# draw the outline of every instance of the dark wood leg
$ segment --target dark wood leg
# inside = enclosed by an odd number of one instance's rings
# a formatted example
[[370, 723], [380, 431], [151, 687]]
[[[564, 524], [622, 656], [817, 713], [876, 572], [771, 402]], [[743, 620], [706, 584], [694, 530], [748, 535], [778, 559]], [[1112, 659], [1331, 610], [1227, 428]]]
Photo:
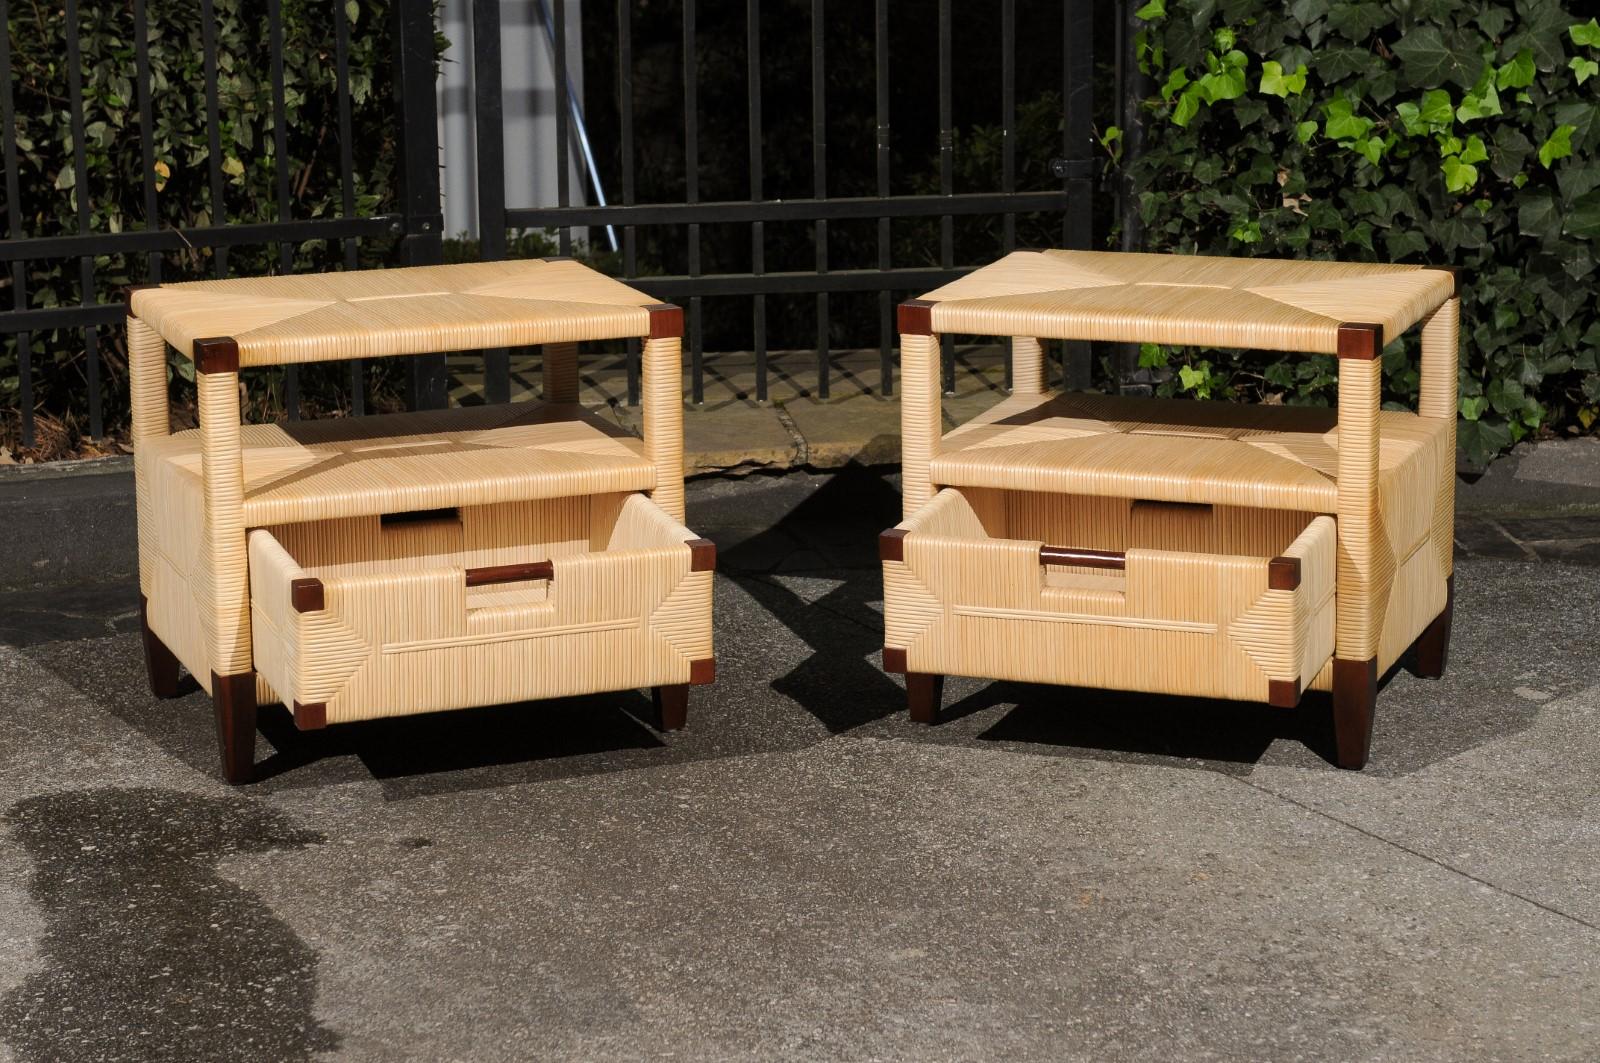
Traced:
[[1453, 575], [1447, 583], [1447, 601], [1443, 610], [1430, 624], [1419, 637], [1414, 645], [1414, 673], [1422, 678], [1437, 679], [1442, 677], [1446, 667], [1453, 612]]
[[179, 693], [179, 663], [176, 657], [152, 631], [148, 622], [148, 601], [142, 595], [140, 614], [143, 645], [147, 675], [152, 693], [158, 698], [173, 698]]
[[257, 706], [255, 694], [255, 677], [253, 672], [227, 676], [212, 675], [212, 690], [224, 778], [231, 784], [248, 783], [253, 777]]
[[1350, 660], [1335, 658], [1333, 662], [1333, 708], [1336, 750], [1336, 762], [1340, 768], [1359, 771], [1366, 765], [1370, 749], [1377, 685], [1376, 658], [1365, 660]]
[[686, 726], [689, 684], [671, 684], [652, 688], [652, 700], [657, 716], [657, 727], [663, 731], [673, 731], [682, 729]]
[[911, 721], [930, 725], [937, 723], [942, 701], [944, 678], [943, 674], [933, 674], [908, 672], [905, 676], [909, 713]]

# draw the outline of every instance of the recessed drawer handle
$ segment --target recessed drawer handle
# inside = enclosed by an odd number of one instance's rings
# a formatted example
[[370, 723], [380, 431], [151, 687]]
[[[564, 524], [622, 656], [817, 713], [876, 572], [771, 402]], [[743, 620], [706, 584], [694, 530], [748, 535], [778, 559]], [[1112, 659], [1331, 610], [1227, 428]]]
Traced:
[[1048, 545], [1041, 545], [1039, 553], [1040, 563], [1044, 565], [1070, 566], [1118, 570], [1123, 570], [1126, 566], [1126, 555], [1121, 552], [1090, 550]]
[[540, 579], [553, 580], [554, 573], [553, 562], [547, 560], [538, 562], [471, 568], [465, 570], [465, 585], [469, 587]]

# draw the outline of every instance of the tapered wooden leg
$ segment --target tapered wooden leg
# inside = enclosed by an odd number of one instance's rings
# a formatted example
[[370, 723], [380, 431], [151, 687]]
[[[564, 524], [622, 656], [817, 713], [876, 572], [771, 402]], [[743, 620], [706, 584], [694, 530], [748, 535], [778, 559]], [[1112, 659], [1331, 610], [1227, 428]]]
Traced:
[[1414, 670], [1419, 677], [1434, 679], [1441, 678], [1446, 668], [1453, 610], [1453, 575], [1447, 583], [1447, 601], [1443, 610], [1430, 624], [1419, 637], [1414, 645]]
[[689, 684], [671, 684], [652, 688], [652, 700], [657, 716], [657, 727], [663, 731], [672, 731], [682, 729], [686, 726]]
[[224, 778], [231, 784], [248, 783], [253, 777], [257, 706], [255, 694], [255, 677], [252, 672], [220, 677], [213, 672], [212, 690]]
[[909, 714], [913, 722], [929, 724], [937, 723], [942, 700], [944, 678], [943, 674], [914, 673], [909, 671], [905, 676]]
[[1367, 763], [1371, 742], [1377, 685], [1376, 658], [1365, 660], [1348, 660], [1335, 658], [1333, 662], [1333, 708], [1337, 765], [1342, 768], [1360, 771]]
[[179, 663], [176, 657], [152, 631], [148, 622], [148, 600], [141, 595], [140, 617], [146, 670], [152, 693], [158, 698], [173, 698], [179, 693]]

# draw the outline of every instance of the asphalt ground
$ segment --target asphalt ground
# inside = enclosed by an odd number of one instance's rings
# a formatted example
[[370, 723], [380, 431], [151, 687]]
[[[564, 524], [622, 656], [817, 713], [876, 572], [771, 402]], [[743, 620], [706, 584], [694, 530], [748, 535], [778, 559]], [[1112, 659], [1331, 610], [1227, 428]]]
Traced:
[[718, 543], [717, 684], [693, 691], [687, 731], [656, 733], [642, 692], [296, 731], [281, 710], [263, 710], [260, 783], [236, 790], [220, 782], [210, 705], [201, 692], [158, 702], [141, 674], [130, 494], [116, 477], [0, 485], [12, 556], [0, 585], [0, 1060], [986, 1059], [1600, 1059], [1600, 510], [1581, 462], [1492, 468], [1480, 485], [1463, 485], [1450, 671], [1432, 683], [1398, 669], [1380, 694], [1371, 765], [1359, 774], [1333, 768], [1325, 700], [1311, 697], [1300, 710], [951, 679], [941, 726], [911, 725], [897, 681], [878, 669], [882, 607], [874, 535], [895, 521], [899, 495], [890, 469], [694, 482], [688, 523]]

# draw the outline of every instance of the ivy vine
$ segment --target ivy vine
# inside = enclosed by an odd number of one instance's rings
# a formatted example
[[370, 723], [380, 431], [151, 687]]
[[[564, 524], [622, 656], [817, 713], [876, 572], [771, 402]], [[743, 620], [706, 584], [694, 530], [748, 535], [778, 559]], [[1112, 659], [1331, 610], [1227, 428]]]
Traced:
[[[1461, 266], [1464, 287], [1460, 441], [1469, 458], [1482, 462], [1509, 444], [1539, 432], [1592, 430], [1600, 419], [1600, 324], [1595, 284], [1600, 223], [1600, 22], [1573, 16], [1558, 0], [1298, 0], [1267, 6], [1236, 0], [1151, 0], [1136, 12], [1145, 25], [1135, 42], [1142, 70], [1158, 88], [1146, 102], [1147, 148], [1130, 167], [1150, 250], [1415, 262]], [[1261, 359], [1145, 346], [1142, 364], [1172, 371], [1163, 389], [1207, 398], [1250, 392], [1270, 402], [1327, 403], [1336, 381], [1325, 359]], [[1386, 400], [1410, 406], [1416, 399], [1415, 351], [1396, 343], [1385, 354]], [[1102, 140], [1114, 158], [1120, 150], [1121, 132], [1112, 128]]]

